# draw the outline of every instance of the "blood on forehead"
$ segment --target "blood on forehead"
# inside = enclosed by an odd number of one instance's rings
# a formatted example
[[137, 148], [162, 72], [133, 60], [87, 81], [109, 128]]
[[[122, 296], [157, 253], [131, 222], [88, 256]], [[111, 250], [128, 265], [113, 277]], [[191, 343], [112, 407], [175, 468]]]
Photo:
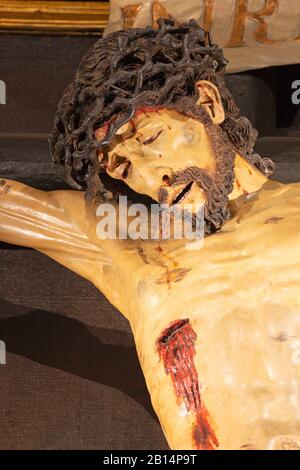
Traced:
[[[135, 127], [134, 123], [135, 119], [136, 119], [142, 115], [148, 116], [149, 114], [154, 113], [158, 113], [162, 110], [167, 108], [158, 106], [154, 107], [148, 106], [144, 105], [146, 106], [141, 106], [137, 108], [132, 119], [129, 120], [133, 126], [134, 127]], [[112, 117], [112, 118], [105, 122], [102, 126], [95, 130], [95, 138], [98, 140], [103, 140], [107, 134], [108, 131], [111, 124], [115, 119], [115, 117]]]

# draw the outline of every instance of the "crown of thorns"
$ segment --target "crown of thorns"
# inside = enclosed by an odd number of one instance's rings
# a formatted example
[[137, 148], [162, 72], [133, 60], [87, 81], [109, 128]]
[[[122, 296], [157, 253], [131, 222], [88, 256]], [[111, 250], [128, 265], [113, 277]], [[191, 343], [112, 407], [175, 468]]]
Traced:
[[[98, 40], [82, 59], [73, 81], [66, 89], [57, 110], [50, 146], [51, 153], [55, 162], [65, 165], [67, 183], [78, 189], [86, 189], [88, 194], [93, 195], [104, 190], [101, 174], [104, 170], [98, 158], [99, 152], [107, 151], [117, 130], [132, 118], [140, 106], [179, 108], [183, 111], [180, 101], [185, 100], [184, 112], [192, 115], [188, 105], [190, 101], [192, 111], [200, 95], [195, 83], [200, 80], [208, 80], [215, 84], [219, 89], [225, 112], [225, 121], [221, 126], [236, 149], [268, 175], [273, 171], [273, 163], [252, 153], [257, 133], [247, 119], [239, 116], [239, 111], [231, 95], [224, 84], [224, 71], [227, 63], [220, 48], [212, 42], [210, 34], [202, 29], [193, 19], [176, 27], [173, 21], [160, 19], [157, 28], [133, 29], [118, 31]], [[103, 139], [99, 141], [95, 137], [95, 130], [105, 125], [107, 130]]]

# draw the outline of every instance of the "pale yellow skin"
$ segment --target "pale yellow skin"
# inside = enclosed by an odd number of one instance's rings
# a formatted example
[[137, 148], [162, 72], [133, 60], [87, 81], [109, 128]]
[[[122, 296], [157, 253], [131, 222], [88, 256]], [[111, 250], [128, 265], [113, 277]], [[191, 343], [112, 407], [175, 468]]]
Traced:
[[[296, 341], [300, 338], [300, 299], [299, 295], [300, 241], [300, 184], [284, 185], [270, 181], [247, 201], [242, 197], [237, 198], [237, 187], [232, 196], [234, 216], [223, 227], [221, 232], [205, 238], [202, 249], [198, 252], [185, 250], [184, 241], [161, 241], [99, 240], [95, 235], [96, 216], [92, 207], [87, 207], [82, 193], [74, 191], [43, 192], [13, 181], [2, 180], [0, 188], [0, 240], [35, 248], [94, 283], [130, 322], [135, 339], [138, 354], [153, 404], [171, 449], [193, 449], [192, 428], [194, 416], [186, 413], [184, 405], [176, 400], [171, 379], [166, 373], [156, 351], [155, 341], [165, 327], [173, 320], [189, 318], [192, 327], [197, 334], [195, 362], [201, 386], [201, 393], [220, 444], [219, 449], [255, 448], [259, 449], [300, 447], [300, 410], [299, 405], [300, 363], [297, 359]], [[265, 180], [261, 174], [247, 165], [241, 158], [237, 156], [235, 172], [245, 191], [257, 190]]]
[[[0, 179], [0, 240], [36, 249], [92, 282], [130, 322], [135, 340], [138, 354], [153, 405], [171, 449], [194, 449], [193, 430], [195, 417], [176, 396], [170, 376], [166, 374], [156, 348], [156, 340], [172, 321], [188, 318], [197, 336], [195, 343], [195, 364], [199, 378], [201, 399], [207, 408], [210, 423], [219, 441], [219, 449], [269, 449], [300, 448], [300, 275], [300, 184], [284, 185], [269, 181], [241, 157], [236, 154], [234, 188], [230, 195], [231, 219], [224, 224], [221, 231], [204, 239], [198, 251], [186, 250], [186, 240], [100, 240], [96, 234], [96, 205], [86, 205], [83, 193], [75, 191], [43, 192], [13, 181]], [[119, 132], [130, 132], [123, 140], [121, 151], [135, 168], [126, 183], [134, 189], [156, 199], [163, 175], [194, 164], [214, 173], [214, 157], [203, 124], [181, 117], [178, 113], [166, 111], [151, 117], [140, 116], [134, 125], [151, 137], [154, 129], [164, 126], [165, 140], [160, 140], [164, 170], [156, 163], [157, 142], [146, 148], [131, 141], [130, 129], [123, 128]], [[224, 117], [216, 88], [200, 82], [205, 100], [201, 103], [210, 114], [212, 103], [215, 107], [212, 117], [217, 125]], [[184, 202], [205, 202], [204, 194], [194, 185]], [[168, 203], [172, 203], [178, 189], [171, 188]], [[115, 178], [121, 177], [110, 165], [108, 172]], [[179, 153], [184, 152], [184, 160]]]
[[[118, 140], [109, 153], [108, 163], [106, 170], [111, 177], [122, 180], [137, 193], [145, 194], [159, 203], [159, 189], [163, 187], [168, 193], [166, 204], [171, 205], [175, 199], [187, 185], [170, 186], [167, 181], [173, 173], [189, 167], [199, 167], [205, 170], [213, 178], [216, 173], [216, 163], [210, 140], [203, 123], [198, 120], [186, 116], [174, 110], [158, 109], [138, 113], [127, 123], [118, 130], [116, 140]], [[198, 105], [204, 107], [215, 125], [224, 122], [225, 116], [219, 92], [216, 86], [205, 80], [196, 82], [199, 93]], [[190, 205], [191, 211], [197, 212], [198, 206], [206, 203], [206, 194], [195, 182], [183, 199], [177, 205]], [[105, 127], [96, 131], [96, 136], [100, 141], [105, 135], [106, 131]], [[103, 160], [103, 154], [99, 153], [99, 161]]]
[[[201, 122], [183, 115], [178, 112], [164, 109], [139, 115], [122, 129], [117, 133], [124, 139], [110, 151], [107, 173], [114, 178], [124, 180], [135, 192], [146, 194], [158, 202], [158, 191], [163, 186], [168, 192], [167, 204], [171, 205], [175, 197], [183, 190], [186, 185], [170, 186], [165, 182], [166, 177], [171, 177], [172, 173], [188, 167], [196, 166], [204, 169], [213, 177], [216, 171], [216, 164], [209, 139], [204, 126]], [[204, 193], [198, 185], [194, 183], [189, 193], [183, 202], [187, 204], [202, 203], [206, 201]], [[127, 176], [122, 178], [122, 171], [127, 164], [123, 162], [125, 156], [130, 165]], [[143, 144], [153, 137], [158, 137], [151, 143]], [[118, 156], [123, 158], [118, 166]]]

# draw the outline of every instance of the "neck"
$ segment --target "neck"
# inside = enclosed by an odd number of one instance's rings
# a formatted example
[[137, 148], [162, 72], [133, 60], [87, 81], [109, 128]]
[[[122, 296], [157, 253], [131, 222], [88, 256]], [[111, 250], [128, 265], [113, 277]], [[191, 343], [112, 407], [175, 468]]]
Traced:
[[258, 190], [263, 186], [268, 179], [264, 176], [262, 172], [253, 166], [243, 157], [236, 153], [235, 165], [234, 170], [234, 187], [232, 191], [229, 196], [229, 200], [234, 200], [243, 195], [249, 194]]

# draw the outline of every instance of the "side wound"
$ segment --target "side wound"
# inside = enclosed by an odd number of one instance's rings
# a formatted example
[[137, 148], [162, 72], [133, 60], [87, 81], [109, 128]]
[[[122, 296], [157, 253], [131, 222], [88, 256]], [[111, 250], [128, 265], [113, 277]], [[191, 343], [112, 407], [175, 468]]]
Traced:
[[194, 363], [196, 334], [191, 327], [188, 319], [181, 319], [173, 322], [165, 329], [159, 337], [156, 342], [157, 351], [161, 360], [163, 361], [166, 374], [171, 376], [172, 383], [177, 397], [183, 401], [188, 412], [192, 412], [195, 416], [195, 421], [193, 429], [193, 438], [196, 449], [203, 450], [215, 450], [219, 445], [218, 440], [209, 422], [209, 415], [201, 399], [199, 387], [197, 370]]

